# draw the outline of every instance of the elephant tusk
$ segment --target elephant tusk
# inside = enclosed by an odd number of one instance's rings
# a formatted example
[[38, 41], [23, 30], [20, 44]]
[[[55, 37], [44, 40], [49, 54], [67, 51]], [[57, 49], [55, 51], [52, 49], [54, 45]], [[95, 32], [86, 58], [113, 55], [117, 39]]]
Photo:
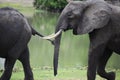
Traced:
[[40, 37], [43, 39], [51, 39], [57, 37], [62, 31], [62, 29], [60, 29], [57, 33], [46, 36], [44, 37]]

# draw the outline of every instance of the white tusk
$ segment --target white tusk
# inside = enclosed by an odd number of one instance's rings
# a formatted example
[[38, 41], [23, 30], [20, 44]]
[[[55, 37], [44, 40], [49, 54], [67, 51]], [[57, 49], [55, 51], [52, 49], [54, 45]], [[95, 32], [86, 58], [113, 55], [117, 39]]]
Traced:
[[60, 29], [57, 33], [46, 36], [44, 37], [40, 37], [43, 39], [51, 39], [57, 37], [62, 31], [62, 29]]

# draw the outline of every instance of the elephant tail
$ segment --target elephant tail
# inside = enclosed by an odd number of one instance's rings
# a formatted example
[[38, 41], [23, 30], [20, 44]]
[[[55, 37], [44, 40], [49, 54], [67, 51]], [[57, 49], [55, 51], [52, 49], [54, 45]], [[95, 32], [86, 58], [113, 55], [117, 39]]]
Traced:
[[[32, 34], [33, 35], [35, 35], [33, 36], [37, 35], [41, 37], [45, 37], [43, 35], [38, 32], [33, 28], [31, 26]], [[46, 40], [50, 41], [54, 46], [54, 41], [49, 39]]]
[[37, 35], [41, 37], [45, 37], [44, 36], [35, 30], [35, 29], [31, 27], [32, 33], [32, 35], [35, 35], [33, 36]]

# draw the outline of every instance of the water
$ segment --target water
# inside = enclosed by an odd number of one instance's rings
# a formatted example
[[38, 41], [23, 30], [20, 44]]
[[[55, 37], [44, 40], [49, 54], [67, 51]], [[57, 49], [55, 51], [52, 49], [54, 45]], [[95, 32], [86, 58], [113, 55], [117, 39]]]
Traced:
[[[60, 52], [59, 63], [59, 68], [80, 68], [85, 67], [87, 66], [88, 54], [89, 43], [89, 39], [87, 33], [86, 35], [82, 35], [74, 36], [72, 33], [72, 31], [66, 31], [68, 32], [64, 32], [62, 36]], [[32, 36], [32, 38], [29, 43], [30, 56], [31, 66], [33, 68], [52, 68], [53, 66], [53, 53], [54, 47], [51, 43], [46, 40], [42, 40], [40, 37], [36, 36]], [[43, 12], [39, 12], [33, 13], [35, 14], [30, 17], [28, 17], [28, 19], [31, 25], [39, 32], [45, 35], [48, 35], [54, 32], [55, 30], [55, 25], [56, 25], [59, 14], [55, 13], [44, 12], [43, 10]], [[117, 69], [120, 68], [120, 63], [119, 65], [120, 57], [119, 55], [114, 54], [110, 60], [109, 59], [108, 67]], [[21, 68], [22, 66], [20, 62], [18, 61], [15, 67]]]

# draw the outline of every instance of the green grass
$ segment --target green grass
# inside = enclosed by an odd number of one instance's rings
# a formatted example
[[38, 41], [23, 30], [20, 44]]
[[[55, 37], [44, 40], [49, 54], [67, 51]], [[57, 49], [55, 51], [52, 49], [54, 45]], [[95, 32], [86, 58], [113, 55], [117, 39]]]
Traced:
[[[35, 80], [87, 80], [86, 73], [88, 72], [84, 69], [79, 70], [81, 69], [60, 69], [58, 70], [58, 74], [55, 78], [53, 75], [53, 70], [51, 69], [33, 69], [34, 77]], [[12, 80], [23, 80], [24, 78], [24, 74], [22, 70], [18, 70], [20, 71], [15, 71], [17, 72], [14, 71], [12, 76], [11, 79]], [[118, 70], [114, 72], [116, 72], [116, 80], [119, 80], [120, 78], [119, 74], [120, 76], [120, 71]], [[104, 80], [104, 79], [100, 77], [97, 75], [96, 80]]]
[[34, 14], [37, 10], [35, 10], [35, 8], [31, 6], [24, 6], [18, 3], [12, 3], [6, 2], [8, 3], [0, 3], [0, 8], [5, 7], [10, 7], [14, 8], [18, 10], [22, 13], [27, 16], [30, 16]]

